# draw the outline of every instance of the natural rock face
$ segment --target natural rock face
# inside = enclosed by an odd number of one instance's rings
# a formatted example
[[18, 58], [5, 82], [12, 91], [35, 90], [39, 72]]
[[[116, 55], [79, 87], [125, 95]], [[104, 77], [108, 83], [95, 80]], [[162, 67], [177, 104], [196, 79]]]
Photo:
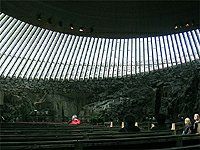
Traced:
[[[110, 78], [98, 80], [97, 79], [81, 81], [64, 81], [42, 80], [9, 79], [1, 78], [0, 81], [0, 91], [4, 91], [4, 104], [2, 110], [4, 116], [8, 121], [12, 121], [18, 119], [25, 121], [30, 121], [37, 119], [40, 121], [61, 121], [65, 120], [75, 113], [93, 122], [99, 122], [112, 120], [117, 122], [122, 120], [123, 116], [128, 113], [133, 113], [139, 122], [148, 116], [154, 116], [160, 112], [165, 113], [170, 120], [176, 120], [178, 115], [178, 114], [191, 116], [195, 113], [200, 111], [200, 62], [196, 61], [189, 64], [185, 64], [167, 69], [155, 71], [148, 74], [143, 74], [130, 77], [125, 77], [117, 79], [113, 78]], [[33, 111], [38, 109], [38, 112]]]

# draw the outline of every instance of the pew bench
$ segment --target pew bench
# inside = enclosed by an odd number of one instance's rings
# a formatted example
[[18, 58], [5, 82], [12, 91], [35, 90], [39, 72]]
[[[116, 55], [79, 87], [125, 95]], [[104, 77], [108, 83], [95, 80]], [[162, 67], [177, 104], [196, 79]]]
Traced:
[[138, 134], [126, 134], [128, 135], [124, 135], [116, 137], [106, 138], [103, 136], [100, 138], [81, 139], [65, 140], [49, 140], [47, 139], [43, 141], [23, 141], [1, 142], [1, 148], [6, 150], [17, 149], [60, 149], [81, 150], [85, 150], [83, 149], [92, 150], [96, 149], [100, 150], [104, 150], [117, 149], [119, 150], [124, 149], [134, 149], [132, 148], [141, 149], [166, 148], [177, 147], [181, 147], [197, 145], [200, 143], [200, 135], [161, 135], [155, 136], [157, 135], [145, 137], [147, 136], [141, 136]]

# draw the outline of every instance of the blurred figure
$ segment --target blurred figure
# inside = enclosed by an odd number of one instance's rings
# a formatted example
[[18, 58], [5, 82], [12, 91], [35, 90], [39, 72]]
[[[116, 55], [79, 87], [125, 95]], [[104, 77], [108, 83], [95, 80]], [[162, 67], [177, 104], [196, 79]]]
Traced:
[[157, 124], [156, 124], [150, 129], [153, 130], [169, 130], [166, 125], [165, 123], [166, 117], [164, 114], [159, 114], [156, 116]]
[[198, 125], [200, 122], [200, 118], [199, 114], [194, 114], [194, 121], [192, 129], [192, 133], [194, 133], [194, 134], [198, 133], [197, 128], [198, 130]]
[[192, 125], [190, 119], [191, 118], [185, 118], [184, 125], [185, 123], [184, 129], [182, 134], [185, 134], [183, 135], [187, 134], [191, 134], [192, 132], [191, 127], [192, 129]]
[[81, 122], [77, 117], [77, 115], [73, 115], [72, 118], [72, 120], [67, 124], [76, 124], [76, 125], [81, 123]]
[[135, 117], [132, 115], [127, 115], [126, 117], [125, 115], [124, 122], [124, 127], [119, 130], [119, 132], [140, 132], [140, 128], [136, 126], [135, 125]]

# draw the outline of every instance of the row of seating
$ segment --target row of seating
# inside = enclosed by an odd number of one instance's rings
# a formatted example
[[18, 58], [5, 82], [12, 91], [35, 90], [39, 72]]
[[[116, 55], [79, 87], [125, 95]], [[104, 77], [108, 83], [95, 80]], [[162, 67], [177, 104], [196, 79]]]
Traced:
[[95, 139], [81, 139], [81, 138], [77, 136], [77, 138], [72, 137], [72, 139], [55, 139], [57, 138], [50, 139], [46, 138], [42, 140], [41, 139], [32, 140], [34, 139], [28, 139], [24, 141], [24, 139], [20, 139], [23, 141], [1, 141], [1, 148], [2, 150], [21, 149], [64, 149], [77, 150], [81, 150], [85, 149], [90, 150], [98, 149], [98, 150], [102, 149], [106, 150], [111, 149], [134, 149], [132, 148], [141, 149], [156, 149], [177, 147], [182, 146], [180, 147], [187, 146], [194, 146], [198, 147], [200, 142], [200, 135], [168, 135], [144, 136], [132, 136], [126, 137], [128, 136], [124, 135], [121, 137], [117, 137], [107, 138], [103, 136], [99, 138]]
[[19, 126], [19, 124], [11, 124], [7, 126], [5, 125], [1, 126], [0, 135], [1, 149], [9, 150], [18, 149], [61, 149], [82, 150], [87, 149], [91, 150], [96, 149], [125, 149], [158, 149], [172, 148], [187, 147], [193, 149], [200, 148], [200, 135], [173, 135], [173, 132], [169, 131], [156, 132], [146, 130], [136, 134], [132, 133], [119, 133], [118, 131], [120, 127], [116, 127], [110, 128], [102, 126], [94, 126], [88, 125], [72, 126], [60, 124], [54, 125], [49, 124], [48, 127], [38, 125], [38, 124], [33, 125], [25, 124], [23, 126]]

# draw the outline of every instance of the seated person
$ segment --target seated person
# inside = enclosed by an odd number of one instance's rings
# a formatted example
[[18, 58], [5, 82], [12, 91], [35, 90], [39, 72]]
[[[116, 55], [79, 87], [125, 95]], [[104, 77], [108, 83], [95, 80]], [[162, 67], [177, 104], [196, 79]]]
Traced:
[[184, 121], [185, 124], [184, 129], [182, 134], [191, 134], [192, 129], [191, 131], [192, 125], [190, 119], [191, 118], [185, 118], [185, 123]]
[[81, 122], [77, 117], [77, 115], [73, 115], [72, 118], [72, 120], [67, 124], [76, 124], [76, 125], [81, 123]]
[[120, 132], [140, 132], [140, 128], [136, 126], [135, 125], [135, 117], [131, 115], [126, 115], [128, 116], [125, 116], [124, 120], [125, 126], [118, 131]]
[[[194, 134], [198, 133], [197, 129], [198, 130], [198, 124], [200, 123], [200, 117], [199, 114], [194, 114], [194, 123], [193, 122], [192, 133], [194, 133]], [[200, 131], [199, 132], [200, 132]]]
[[158, 114], [156, 117], [157, 123], [153, 128], [152, 126], [151, 130], [168, 130], [168, 129], [165, 123], [166, 117], [164, 114]]

